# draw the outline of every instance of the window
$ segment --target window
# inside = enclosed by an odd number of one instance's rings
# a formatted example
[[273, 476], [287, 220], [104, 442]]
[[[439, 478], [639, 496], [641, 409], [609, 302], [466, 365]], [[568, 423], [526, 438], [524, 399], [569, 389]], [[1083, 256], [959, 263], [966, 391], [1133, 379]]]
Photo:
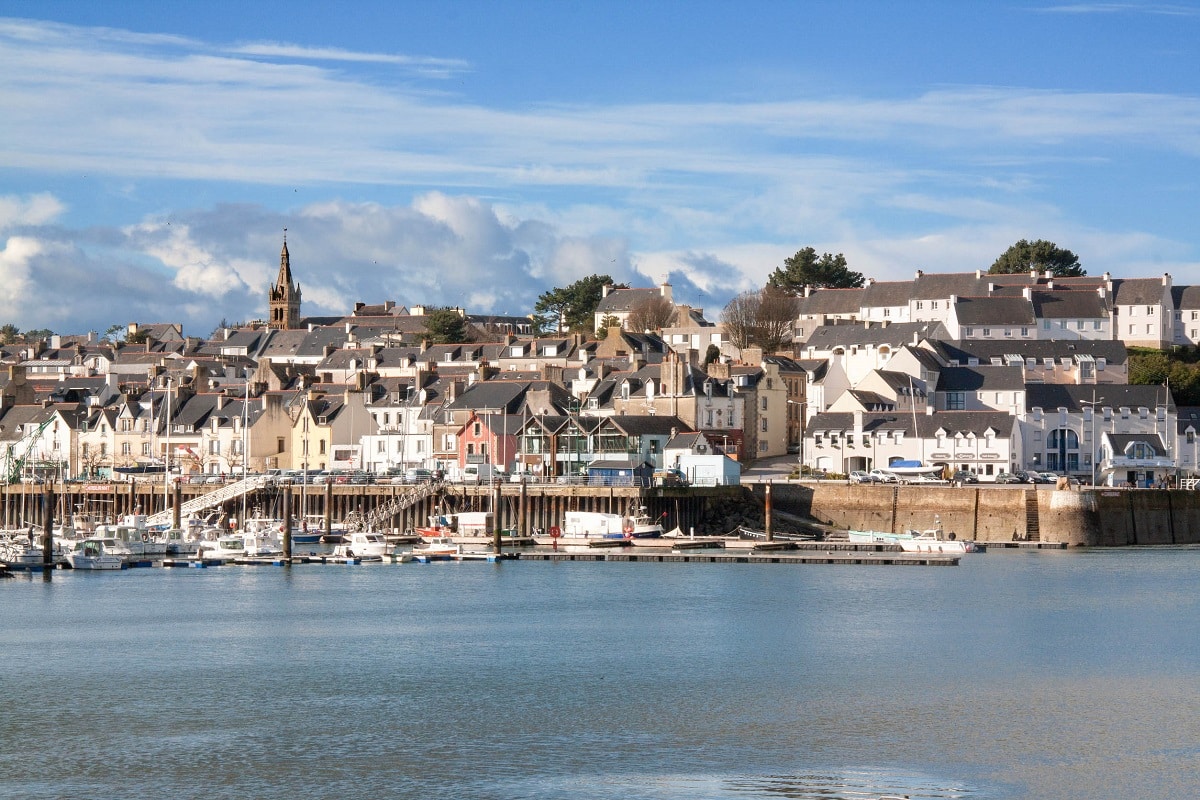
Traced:
[[472, 434], [477, 437], [481, 435], [481, 423], [477, 421], [474, 424], [472, 430]]
[[100, 458], [106, 458], [108, 453], [107, 448], [107, 443], [100, 443]]
[[1043, 321], [1043, 329], [1046, 330], [1050, 330], [1051, 326], [1051, 321], [1047, 319]]
[[152, 456], [151, 446], [150, 442], [143, 442], [142, 447], [142, 456]]
[[[90, 451], [88, 442], [81, 445], [81, 456], [85, 459], [89, 457]], [[1189, 443], [1192, 441], [1189, 439]]]
[[991, 333], [990, 329], [988, 328], [983, 328], [982, 331], [982, 336], [985, 338], [990, 337]]
[[973, 336], [973, 328], [967, 327], [963, 329], [963, 336], [968, 337]]
[[326, 441], [322, 438], [319, 442], [319, 446], [318, 455], [326, 455]]
[[963, 410], [965, 407], [965, 394], [962, 392], [949, 392], [946, 397], [946, 410]]
[[1147, 306], [1146, 309], [1146, 315], [1151, 316], [1155, 315], [1155, 310], [1154, 306]]
[[122, 455], [128, 456], [132, 454], [132, 444], [128, 442], [124, 442], [121, 449]]
[[132, 419], [122, 419], [120, 422], [120, 432], [128, 432], [132, 431]]
[[1011, 329], [1007, 328], [1004, 331], [1004, 336], [1007, 337], [1011, 337], [1012, 333]]
[[763, 411], [768, 410], [768, 398], [764, 396], [761, 399], [761, 407]]
[[1097, 331], [1102, 329], [1102, 322], [1099, 320], [1093, 320], [1093, 330], [1097, 330]]
[[221, 444], [220, 440], [213, 439], [209, 443], [209, 453], [213, 455], [219, 455], [221, 452]]
[[1021, 336], [1025, 338], [1028, 338], [1029, 334], [1029, 328], [1027, 327], [1022, 327], [1021, 330]]
[[761, 418], [761, 431], [765, 434], [768, 430], [768, 418]]

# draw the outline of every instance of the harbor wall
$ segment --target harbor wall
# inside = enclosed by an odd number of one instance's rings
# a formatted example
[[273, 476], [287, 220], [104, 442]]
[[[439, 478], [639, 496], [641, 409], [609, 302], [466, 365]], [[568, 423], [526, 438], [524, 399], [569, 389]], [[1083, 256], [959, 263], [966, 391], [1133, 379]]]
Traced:
[[[998, 486], [977, 487], [849, 485], [837, 482], [805, 483], [780, 481], [772, 484], [772, 508], [838, 528], [894, 531], [940, 527], [959, 536], [983, 542], [1005, 542], [1030, 539], [1079, 546], [1200, 544], [1200, 491], [1100, 488], [1088, 490]], [[502, 484], [500, 525], [526, 535], [561, 524], [567, 511], [596, 511], [624, 514], [640, 506], [666, 528], [707, 535], [729, 532], [714, 528], [715, 511], [739, 504], [752, 493], [761, 504], [765, 486], [643, 489], [632, 487], [526, 486]], [[71, 513], [86, 513], [110, 520], [132, 513], [152, 514], [167, 507], [162, 486], [131, 483], [108, 486], [63, 485], [56, 488], [56, 519], [66, 520]], [[336, 523], [356, 513], [368, 514], [393, 500], [404, 487], [376, 486], [313, 487], [300, 505], [297, 487], [293, 487], [294, 516], [329, 514]], [[450, 486], [442, 493], [424, 499], [392, 516], [384, 527], [405, 531], [425, 524], [431, 514], [492, 510], [494, 486]], [[42, 486], [13, 485], [0, 488], [4, 529], [41, 525]], [[270, 489], [255, 492], [247, 499], [248, 512], [281, 517], [280, 491]], [[237, 498], [218, 507], [236, 520], [242, 514], [242, 502]], [[204, 494], [209, 487], [184, 486], [183, 501]]]
[[1200, 543], [1200, 491], [1132, 489], [1059, 490], [1048, 487], [934, 487], [855, 485], [832, 483], [774, 484], [772, 491], [775, 507], [794, 513], [807, 513], [821, 523], [840, 528], [891, 531], [932, 529], [939, 522], [944, 530], [965, 538], [994, 543], [1029, 539], [1078, 546], [1113, 546]]

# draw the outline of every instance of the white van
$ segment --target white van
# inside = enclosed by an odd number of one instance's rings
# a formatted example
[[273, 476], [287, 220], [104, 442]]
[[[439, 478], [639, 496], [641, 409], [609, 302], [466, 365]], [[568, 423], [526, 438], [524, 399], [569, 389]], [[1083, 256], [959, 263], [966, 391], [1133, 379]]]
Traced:
[[455, 482], [470, 484], [479, 484], [488, 483], [503, 474], [492, 464], [468, 464], [457, 471], [454, 478]]

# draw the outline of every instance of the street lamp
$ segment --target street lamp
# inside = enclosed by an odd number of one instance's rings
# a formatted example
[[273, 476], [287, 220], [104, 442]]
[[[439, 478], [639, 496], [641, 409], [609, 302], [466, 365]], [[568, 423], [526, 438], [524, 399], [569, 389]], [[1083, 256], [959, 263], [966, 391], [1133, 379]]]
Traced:
[[1091, 481], [1093, 489], [1096, 484], [1096, 466], [1098, 447], [1097, 448], [1095, 417], [1096, 417], [1096, 407], [1101, 403], [1105, 402], [1104, 398], [1097, 398], [1096, 391], [1094, 388], [1092, 401], [1080, 401], [1080, 405], [1087, 406], [1091, 408], [1091, 443], [1090, 447], [1091, 467], [1092, 474]]

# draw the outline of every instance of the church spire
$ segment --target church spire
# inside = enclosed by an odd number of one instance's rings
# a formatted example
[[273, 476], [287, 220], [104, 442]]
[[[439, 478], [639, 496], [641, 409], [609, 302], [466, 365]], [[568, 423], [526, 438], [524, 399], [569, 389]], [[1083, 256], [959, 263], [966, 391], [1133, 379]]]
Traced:
[[283, 244], [281, 249], [279, 270], [276, 282], [269, 291], [270, 327], [278, 329], [292, 329], [300, 327], [300, 312], [301, 292], [298, 284], [293, 281], [290, 263], [290, 256], [287, 245], [285, 227]]

